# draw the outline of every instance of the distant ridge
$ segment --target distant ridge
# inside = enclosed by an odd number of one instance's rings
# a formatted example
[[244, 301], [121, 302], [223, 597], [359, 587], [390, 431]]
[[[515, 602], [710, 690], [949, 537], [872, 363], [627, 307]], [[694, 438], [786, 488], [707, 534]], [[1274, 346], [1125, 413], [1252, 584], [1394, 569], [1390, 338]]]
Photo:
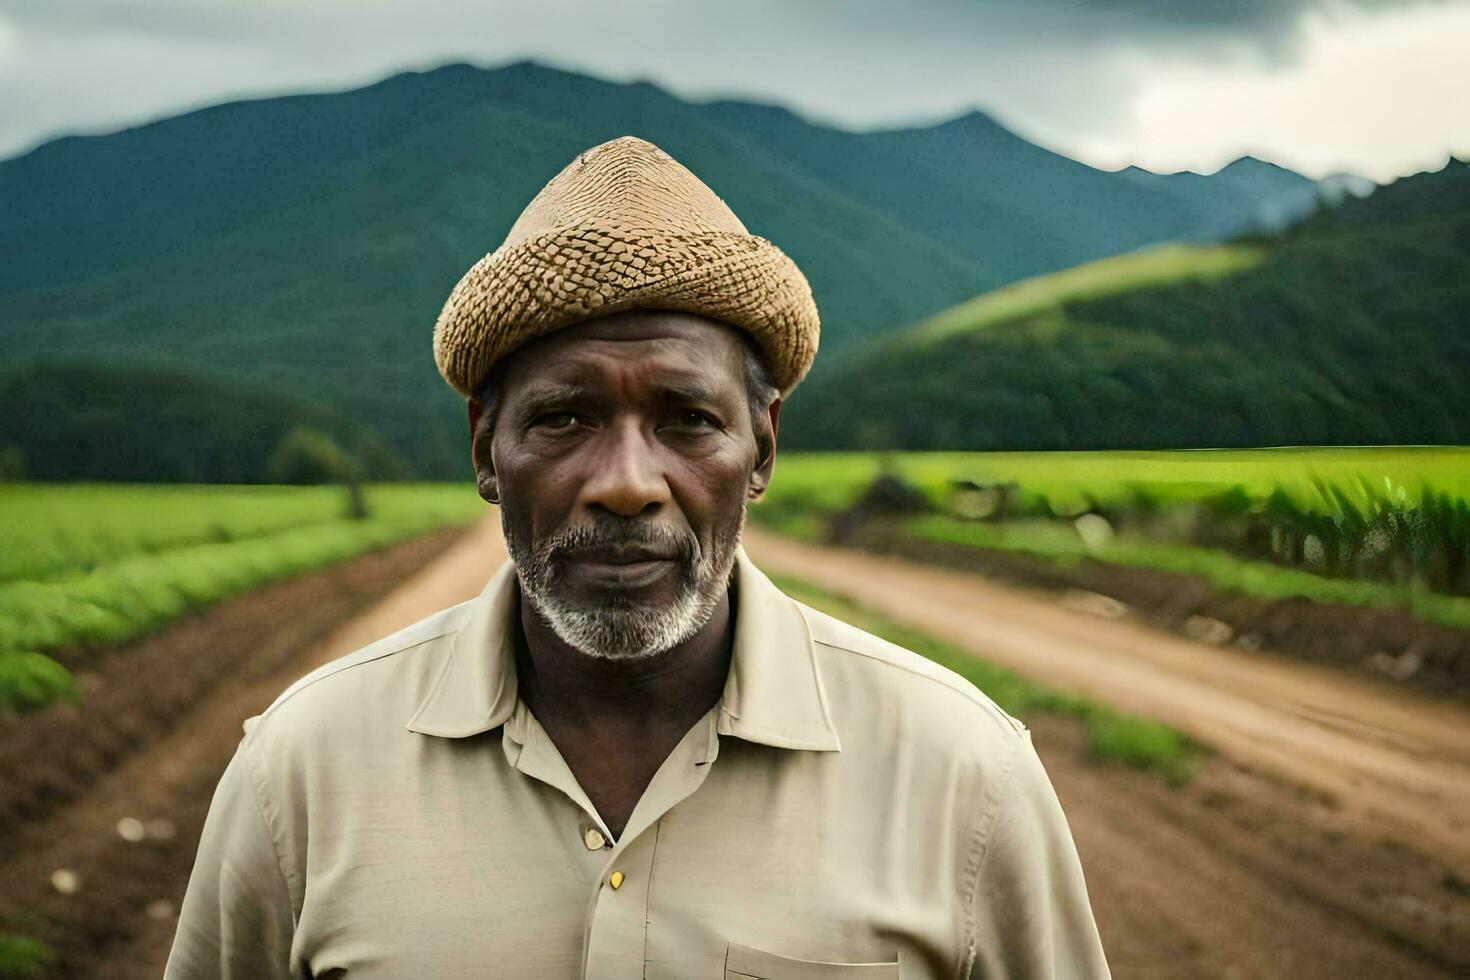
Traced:
[[1276, 234], [1246, 236], [1227, 244], [1157, 246], [1008, 285], [838, 354], [812, 375], [782, 417], [786, 447], [795, 449], [1026, 450], [1196, 448], [1289, 445], [1467, 444], [1470, 435], [1470, 164], [1454, 161], [1439, 171], [1401, 179], [1361, 199], [1352, 196]]
[[1099, 171], [1033, 145], [976, 111], [934, 126], [856, 134], [814, 124], [777, 107], [727, 101], [688, 103], [647, 82], [617, 84], [523, 60], [491, 70], [461, 63], [396, 75], [351, 91], [260, 98], [213, 106], [106, 135], [57, 139], [0, 164], [0, 340], [10, 357], [63, 353], [99, 359], [151, 350], [314, 398], [382, 433], [422, 477], [464, 476], [463, 407], [433, 370], [429, 339], [434, 316], [460, 273], [499, 242], [524, 203], [580, 149], [631, 132], [663, 146], [715, 188], [750, 227], [791, 253], [812, 282], [823, 316], [821, 365], [844, 349], [1009, 281], [1168, 239], [1205, 241], [1256, 226], [1263, 211], [1301, 213], [1313, 204], [1314, 183], [1287, 171], [1259, 171], [1250, 179], [1148, 179]]

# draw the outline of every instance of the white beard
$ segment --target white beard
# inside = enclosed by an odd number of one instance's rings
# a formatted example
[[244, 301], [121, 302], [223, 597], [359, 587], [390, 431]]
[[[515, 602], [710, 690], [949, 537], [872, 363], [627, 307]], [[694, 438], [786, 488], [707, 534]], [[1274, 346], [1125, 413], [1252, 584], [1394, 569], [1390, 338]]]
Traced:
[[591, 608], [568, 600], [559, 588], [553, 556], [565, 550], [588, 546], [594, 542], [580, 529], [550, 538], [533, 552], [515, 532], [501, 507], [503, 534], [517, 571], [521, 589], [538, 615], [566, 645], [588, 656], [616, 660], [638, 659], [658, 655], [689, 639], [707, 623], [729, 585], [746, 513], [746, 502], [742, 500], [739, 521], [733, 534], [716, 533], [710, 553], [702, 553], [697, 538], [670, 540], [659, 534], [642, 537], [638, 543], [676, 549], [685, 557], [678, 563], [680, 572], [692, 565], [692, 575], [683, 575], [675, 599], [664, 605], [628, 599], [617, 594]]

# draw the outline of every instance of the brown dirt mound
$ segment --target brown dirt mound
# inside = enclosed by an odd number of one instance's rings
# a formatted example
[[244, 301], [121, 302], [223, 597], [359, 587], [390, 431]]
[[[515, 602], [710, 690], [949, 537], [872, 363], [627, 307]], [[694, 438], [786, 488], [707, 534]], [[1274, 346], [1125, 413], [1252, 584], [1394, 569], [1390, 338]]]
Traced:
[[1251, 647], [1310, 661], [1344, 667], [1385, 680], [1470, 699], [1470, 632], [1424, 623], [1403, 610], [1370, 608], [1302, 599], [1273, 600], [1223, 592], [1200, 577], [1164, 571], [1112, 565], [1088, 560], [1064, 567], [1028, 555], [915, 539], [879, 519], [846, 526], [839, 544], [986, 575], [1037, 588], [1052, 590], [1082, 590], [1119, 600], [1150, 624], [1184, 635], [1202, 619], [1228, 624], [1234, 639]]
[[[1028, 718], [1077, 842], [1104, 943], [1116, 977], [1408, 977], [1462, 975], [1470, 962], [1470, 885], [1426, 850], [1397, 843], [1400, 823], [1379, 822], [1343, 797], [1312, 790], [1225, 753], [1204, 760], [1190, 786], [1172, 790], [1152, 775], [1088, 758], [1084, 731], [1071, 719]], [[62, 953], [54, 975], [128, 979], [160, 976], [211, 791], [240, 737], [240, 719], [257, 712], [301, 673], [476, 592], [504, 556], [496, 522], [486, 521], [420, 571], [420, 559], [378, 568], [380, 585], [401, 587], [318, 642], [285, 654], [275, 671], [233, 669], [173, 727], [96, 779], [77, 800], [19, 828], [19, 854], [0, 863], [0, 926], [27, 924], [29, 933], [49, 938]], [[1014, 629], [1012, 638], [1028, 642], [1013, 663], [1045, 667], [1048, 653], [1099, 633], [1098, 626], [1128, 627], [1129, 636], [1108, 650], [1133, 651], [1143, 630], [1134, 624], [1101, 624], [1015, 590], [1001, 590], [994, 604], [953, 595], [907, 568], [886, 576], [871, 557], [826, 551], [812, 553], [812, 566], [862, 580], [919, 616], [919, 624], [952, 641], [924, 601], [954, 611], [969, 640], [1002, 639], [996, 608], [1046, 616], [1038, 643]], [[303, 607], [287, 596], [230, 627], [257, 633], [257, 649]], [[1380, 731], [1341, 729], [1371, 751], [1383, 736], [1412, 742], [1422, 735], [1385, 699]], [[1211, 687], [1236, 687], [1239, 652], [1202, 648], [1197, 666]], [[800, 573], [798, 552], [777, 551], [771, 540], [750, 535], [746, 544], [762, 569]], [[48, 880], [58, 867], [75, 871], [81, 884], [73, 895], [58, 894]], [[1239, 687], [1264, 710], [1277, 710], [1272, 687]], [[116, 829], [125, 816], [142, 821], [145, 839], [128, 842]], [[1313, 669], [1351, 689], [1345, 706], [1366, 695], [1337, 673]], [[1153, 667], [1165, 671], [1181, 641], [1160, 637], [1171, 649]], [[218, 639], [200, 630], [181, 657]], [[159, 818], [172, 822], [172, 835], [151, 834]], [[1223, 662], [1219, 671], [1203, 660], [1213, 654]], [[1165, 692], [1171, 702], [1182, 697], [1178, 686]]]
[[[1256, 877], [1271, 876], [1300, 891], [1321, 870], [1318, 904], [1332, 903], [1400, 943], [1470, 966], [1470, 908], [1461, 903], [1453, 912], [1435, 913], [1429, 890], [1373, 883], [1393, 880], [1395, 864], [1423, 869], [1422, 879], [1461, 899], [1470, 876], [1470, 713], [1462, 702], [1378, 682], [1339, 669], [1173, 637], [1126, 618], [1111, 619], [1065, 607], [1049, 594], [1028, 592], [970, 574], [893, 557], [784, 539], [756, 531], [746, 535], [749, 554], [766, 569], [795, 575], [1048, 686], [1168, 724], [1218, 752], [1251, 779], [1251, 795], [1269, 798], [1264, 786], [1278, 786], [1273, 810], [1243, 809], [1254, 836], [1236, 834], [1237, 861], [1252, 860]], [[1128, 826], [1128, 792], [1116, 799], [1116, 820]], [[1325, 844], [1303, 829], [1322, 825]], [[1196, 821], [1197, 832], [1215, 832], [1216, 824]], [[1360, 847], [1363, 842], [1384, 844], [1378, 852]], [[1173, 873], [1190, 874], [1183, 863]]]
[[1085, 733], [1075, 720], [1042, 716], [1029, 720], [1036, 744], [1061, 799], [1081, 857], [1095, 915], [1115, 977], [1428, 977], [1452, 975], [1470, 965], [1470, 894], [1435, 861], [1381, 838], [1356, 832], [1329, 803], [1216, 756], [1203, 760], [1189, 786], [1175, 790], [1147, 774], [1113, 763], [1087, 762]]
[[[332, 647], [328, 641], [375, 600], [482, 534], [459, 527], [446, 529], [284, 581], [209, 609], [118, 650], [101, 661], [80, 706], [52, 709], [11, 720], [0, 739], [0, 787], [5, 804], [4, 851], [0, 855], [0, 928], [44, 939], [59, 952], [52, 976], [159, 976], [214, 786], [241, 736], [241, 720], [262, 709], [283, 689], [327, 654], [341, 655], [398, 627], [382, 620]], [[474, 594], [474, 576], [458, 575], [458, 590], [427, 590], [425, 596], [441, 608]], [[70, 872], [77, 886], [69, 895], [55, 888], [53, 873]]]
[[223, 678], [232, 674], [245, 679], [264, 676], [300, 655], [300, 651], [379, 594], [395, 580], [426, 563], [464, 533], [461, 528], [447, 528], [417, 539], [279, 582], [191, 616], [162, 631], [88, 660], [88, 667], [77, 674], [81, 703], [59, 703], [0, 722], [0, 860], [11, 852], [15, 828], [22, 822], [35, 820], [84, 791], [99, 776], [159, 736]]

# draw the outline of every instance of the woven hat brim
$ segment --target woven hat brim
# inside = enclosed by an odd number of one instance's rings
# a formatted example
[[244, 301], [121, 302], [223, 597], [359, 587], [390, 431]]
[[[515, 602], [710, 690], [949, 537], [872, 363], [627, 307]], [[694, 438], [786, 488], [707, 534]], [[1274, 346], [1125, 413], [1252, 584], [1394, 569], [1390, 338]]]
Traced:
[[631, 308], [670, 309], [702, 314], [748, 331], [763, 354], [774, 384], [785, 398], [808, 371], [818, 350], [819, 318], [808, 282], [793, 261], [773, 243], [759, 236], [729, 232], [678, 233], [638, 228], [576, 227], [556, 229], [487, 255], [468, 270], [453, 289], [436, 322], [433, 345], [436, 364], [443, 378], [465, 398], [475, 394], [493, 362], [530, 340], [582, 320]]

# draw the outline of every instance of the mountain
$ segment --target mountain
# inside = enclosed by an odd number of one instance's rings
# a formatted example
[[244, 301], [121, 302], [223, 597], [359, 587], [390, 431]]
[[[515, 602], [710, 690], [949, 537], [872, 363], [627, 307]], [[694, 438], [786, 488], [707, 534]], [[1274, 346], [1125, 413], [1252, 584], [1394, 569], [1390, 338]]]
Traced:
[[1197, 174], [1159, 175], [1135, 168], [1116, 173], [1100, 171], [1027, 141], [978, 110], [935, 126], [861, 133], [811, 126], [786, 109], [740, 102], [713, 102], [704, 112], [761, 144], [840, 184], [869, 203], [915, 225], [964, 254], [973, 257], [1008, 281], [1164, 240], [1180, 239], [1205, 241], [1259, 226], [1263, 220], [1283, 221], [1309, 210], [1314, 200], [1314, 181], [1274, 165], [1244, 157], [1209, 178]]
[[1302, 225], [1304, 229], [1325, 229], [1342, 224], [1357, 225], [1384, 224], [1414, 218], [1432, 217], [1470, 210], [1470, 158], [1463, 160], [1451, 156], [1440, 169], [1397, 180], [1355, 200], [1349, 200], [1348, 206], [1321, 209]]
[[783, 444], [794, 449], [892, 448], [950, 450], [1140, 449], [1284, 445], [1465, 444], [1470, 432], [1470, 164], [1453, 161], [1444, 170], [1402, 179], [1362, 199], [1349, 198], [1275, 234], [1254, 234], [1221, 245], [1166, 245], [1097, 261], [993, 290], [917, 324], [842, 352], [806, 382], [783, 414]]
[[1329, 205], [1337, 205], [1350, 198], [1361, 198], [1369, 196], [1380, 186], [1370, 179], [1348, 173], [1335, 173], [1317, 180], [1318, 195]]
[[1191, 232], [1173, 236], [1180, 240], [1202, 241], [1222, 238], [1241, 232], [1278, 230], [1309, 212], [1316, 202], [1318, 188], [1316, 183], [1278, 165], [1246, 156], [1236, 160], [1210, 175], [1187, 172], [1157, 175], [1132, 166], [1123, 171], [1130, 179], [1143, 186], [1177, 195], [1195, 217]]
[[1308, 180], [1283, 171], [1257, 181], [1161, 178], [1100, 172], [1026, 142], [978, 112], [928, 128], [852, 133], [811, 124], [782, 109], [736, 102], [688, 103], [648, 83], [616, 84], [526, 61], [491, 70], [460, 64], [394, 76], [360, 90], [230, 102], [104, 136], [65, 137], [0, 164], [0, 341], [8, 359], [62, 353], [104, 360], [154, 352], [310, 399], [380, 432], [424, 477], [459, 477], [467, 473], [463, 405], [434, 370], [429, 342], [434, 318], [461, 272], [500, 242], [524, 203], [581, 149], [628, 132], [656, 141], [713, 186], [751, 228], [789, 252], [810, 278], [823, 316], [822, 352], [827, 356], [1011, 280], [1167, 238], [1206, 238], [1251, 225], [1261, 208], [1294, 208]]

